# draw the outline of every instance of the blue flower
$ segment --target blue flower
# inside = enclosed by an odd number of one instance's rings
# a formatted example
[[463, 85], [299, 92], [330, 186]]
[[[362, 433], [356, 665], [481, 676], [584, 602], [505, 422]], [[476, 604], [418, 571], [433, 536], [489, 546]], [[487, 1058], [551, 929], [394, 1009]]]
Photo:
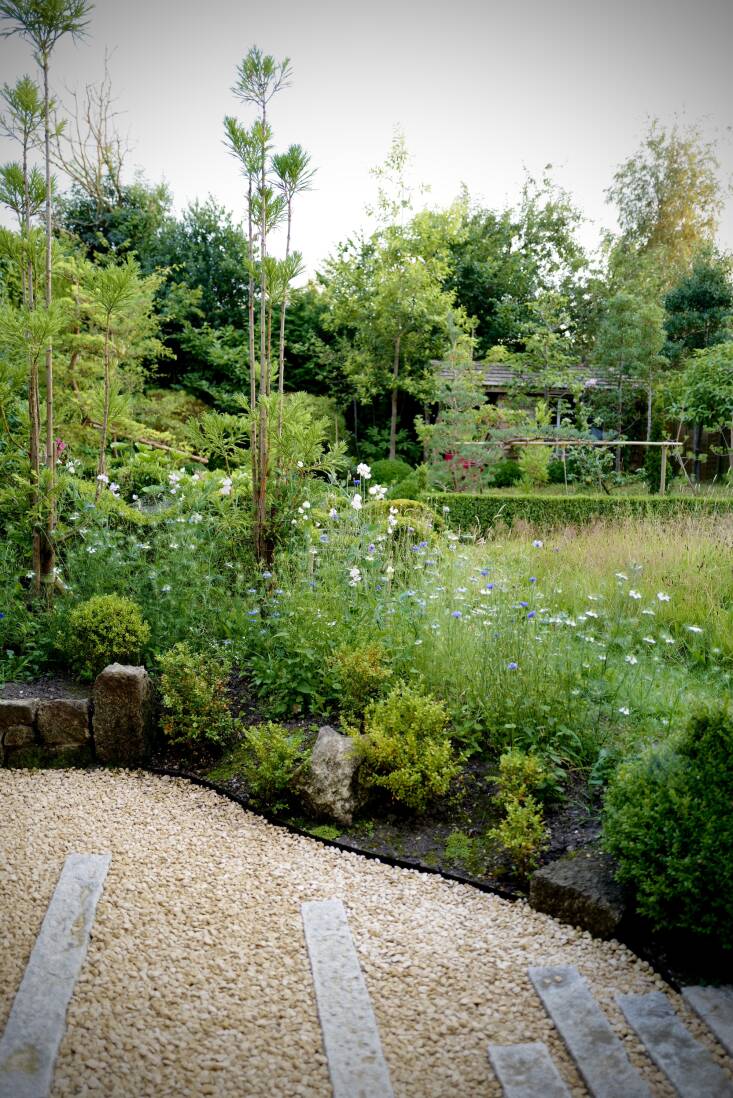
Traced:
[[378, 584], [375, 586], [376, 591], [381, 591], [382, 589], [382, 585]]
[[329, 542], [329, 538], [327, 534], [322, 534], [319, 539], [321, 543], [325, 544]]
[[262, 578], [267, 579], [271, 578], [273, 574], [269, 571], [264, 571], [262, 574]]
[[419, 543], [418, 548], [425, 548], [428, 546], [428, 542], [424, 540]]
[[528, 606], [528, 602], [524, 601], [520, 601], [519, 606], [523, 608], [525, 608]]
[[517, 663], [512, 661], [507, 664], [507, 670], [516, 670], [518, 669], [518, 665]]
[[488, 584], [487, 583], [485, 590], [490, 591], [494, 589], [494, 584], [492, 583]]
[[537, 582], [537, 578], [533, 576], [529, 578], [529, 582], [533, 584]]
[[5, 614], [4, 612], [0, 612], [0, 620], [2, 620], [5, 618]]
[[285, 590], [279, 588], [275, 590], [274, 594], [277, 595], [281, 596], [281, 595], [285, 594]]
[[462, 616], [462, 612], [459, 610], [454, 610], [451, 614], [452, 618], [460, 619]]
[[536, 611], [532, 610], [527, 613], [527, 618], [530, 619], [534, 618], [536, 615]]
[[353, 482], [355, 486], [359, 486], [360, 484], [360, 478], [355, 477], [354, 479], [353, 477]]
[[255, 608], [248, 611], [248, 615], [251, 616], [256, 616], [260, 612], [258, 608]]
[[489, 575], [491, 569], [487, 568], [482, 568], [480, 571], [480, 575], [484, 576], [484, 577]]

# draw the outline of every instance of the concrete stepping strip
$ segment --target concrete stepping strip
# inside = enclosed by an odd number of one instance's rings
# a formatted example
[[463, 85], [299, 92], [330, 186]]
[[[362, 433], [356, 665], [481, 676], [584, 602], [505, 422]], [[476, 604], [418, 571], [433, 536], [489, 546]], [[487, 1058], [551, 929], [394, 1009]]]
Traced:
[[729, 1055], [733, 1056], [733, 987], [717, 987], [690, 986], [682, 988], [682, 997], [708, 1027]]
[[504, 1046], [491, 1043], [488, 1048], [488, 1055], [493, 1069], [503, 1089], [504, 1098], [536, 1098], [540, 1095], [544, 1098], [570, 1098], [570, 1095], [550, 1055], [546, 1045], [540, 1042]]
[[681, 1098], [733, 1098], [733, 1085], [705, 1048], [695, 1040], [677, 1016], [668, 998], [661, 992], [653, 992], [645, 995], [617, 995], [617, 1001], [627, 1020], [644, 1044], [654, 1062], [670, 1081]]
[[583, 978], [573, 966], [530, 967], [529, 976], [548, 1014], [557, 1028], [593, 1098], [651, 1098], [651, 1092], [646, 1084], [629, 1062], [621, 1042], [614, 1032], [592, 995]]
[[109, 854], [93, 855], [71, 854], [67, 858], [50, 902], [12, 1007], [0, 1044], [0, 1098], [46, 1098], [50, 1091], [57, 1053], [65, 1030], [66, 1014], [87, 950], [92, 923], [111, 859]]
[[349, 927], [345, 910], [341, 900], [304, 902], [301, 907], [305, 938], [312, 970], [320, 1023], [334, 1098], [392, 1098], [393, 1094], [389, 1073], [383, 1054], [376, 1021]]

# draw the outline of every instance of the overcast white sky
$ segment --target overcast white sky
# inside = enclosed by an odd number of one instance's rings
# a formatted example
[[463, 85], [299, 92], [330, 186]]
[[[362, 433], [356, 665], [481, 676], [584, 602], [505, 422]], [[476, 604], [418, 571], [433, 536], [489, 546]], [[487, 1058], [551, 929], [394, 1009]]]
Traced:
[[[670, 124], [677, 117], [700, 123], [715, 142], [726, 175], [733, 174], [733, 107], [729, 54], [733, 33], [733, 2], [726, 0], [454, 0], [442, 4], [431, 0], [273, 0], [270, 4], [231, 0], [96, 0], [88, 40], [77, 45], [62, 40], [54, 54], [52, 78], [57, 90], [102, 78], [105, 47], [112, 51], [111, 70], [122, 126], [133, 146], [130, 165], [140, 165], [149, 181], [167, 180], [178, 208], [209, 194], [242, 216], [241, 183], [237, 168], [222, 144], [222, 117], [229, 112], [250, 120], [230, 91], [238, 63], [252, 44], [293, 63], [294, 83], [273, 102], [272, 119], [277, 146], [299, 142], [310, 151], [318, 172], [314, 192], [299, 199], [293, 238], [312, 271], [334, 246], [365, 222], [364, 207], [376, 193], [369, 169], [384, 160], [395, 126], [401, 126], [414, 159], [414, 179], [431, 184], [430, 205], [446, 205], [465, 181], [473, 197], [493, 206], [516, 201], [526, 169], [538, 174], [548, 162], [589, 219], [584, 242], [594, 244], [602, 227], [615, 223], [603, 196], [616, 166], [636, 149], [650, 115]], [[28, 49], [17, 39], [0, 41], [0, 74], [9, 83], [33, 66]], [[733, 209], [729, 202], [721, 230], [721, 244], [733, 249]], [[0, 160], [14, 156], [9, 142], [1, 142]]]

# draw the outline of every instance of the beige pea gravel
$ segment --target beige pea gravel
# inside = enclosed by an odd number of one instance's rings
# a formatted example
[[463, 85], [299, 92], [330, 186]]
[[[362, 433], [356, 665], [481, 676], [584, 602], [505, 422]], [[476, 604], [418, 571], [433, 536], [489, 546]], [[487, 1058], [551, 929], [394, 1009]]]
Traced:
[[649, 968], [618, 943], [602, 943], [527, 908], [436, 877], [390, 867], [320, 845], [270, 825], [214, 793], [181, 780], [123, 771], [5, 771], [0, 771], [0, 1028], [4, 1023], [67, 853], [112, 852], [112, 863], [98, 908], [89, 953], [70, 1006], [52, 1093], [54, 1098], [89, 1095], [152, 1098], [210, 1095], [279, 1098], [328, 1098], [330, 1089], [299, 910], [303, 900], [342, 898], [371, 998], [397, 1098], [480, 1098], [502, 1094], [487, 1062], [487, 1043], [545, 1041], [573, 1096], [587, 1093], [526, 976], [529, 965], [572, 964], [582, 972], [655, 1096], [674, 1093], [643, 1052], [614, 1003], [615, 992], [667, 991], [685, 1023], [729, 1072], [733, 1065], [684, 1003]]

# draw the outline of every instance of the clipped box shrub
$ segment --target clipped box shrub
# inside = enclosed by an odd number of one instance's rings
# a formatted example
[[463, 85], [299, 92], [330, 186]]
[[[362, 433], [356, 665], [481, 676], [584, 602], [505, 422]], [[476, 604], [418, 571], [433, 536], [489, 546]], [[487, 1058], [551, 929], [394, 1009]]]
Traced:
[[423, 494], [421, 498], [439, 513], [443, 507], [449, 507], [448, 521], [453, 528], [488, 530], [500, 522], [510, 526], [519, 519], [533, 526], [548, 528], [566, 525], [580, 525], [600, 519], [621, 519], [631, 517], [670, 519], [680, 516], [733, 513], [733, 499], [718, 499], [657, 496], [649, 497], [634, 496], [556, 495], [509, 495], [489, 492], [481, 495], [457, 493], [447, 493], [439, 495]]
[[395, 801], [421, 812], [433, 798], [446, 794], [453, 778], [458, 773], [459, 765], [447, 730], [448, 712], [443, 702], [404, 683], [398, 683], [384, 700], [373, 703], [367, 708], [364, 724], [365, 735], [360, 741], [360, 750], [363, 760], [362, 776], [365, 784], [386, 789]]
[[406, 462], [399, 459], [381, 459], [373, 463], [371, 467], [372, 478], [373, 482], [388, 486], [404, 480], [412, 474], [413, 470], [411, 466]]
[[733, 703], [729, 700], [710, 704], [691, 719], [685, 731], [664, 744], [649, 747], [640, 757], [622, 763], [609, 783], [604, 809], [604, 846], [618, 861], [618, 880], [635, 888], [638, 911], [649, 919], [656, 930], [687, 930], [716, 940], [725, 948], [733, 948], [733, 732]]
[[116, 662], [124, 664], [136, 664], [140, 662], [142, 651], [150, 638], [150, 627], [143, 619], [141, 608], [132, 600], [116, 595], [102, 595], [93, 597], [77, 606], [70, 613], [65, 641], [68, 662], [75, 674], [81, 679], [92, 680], [109, 664]]
[[278, 799], [283, 797], [296, 770], [302, 762], [304, 732], [300, 729], [290, 730], [281, 724], [268, 721], [246, 728], [244, 734], [245, 740], [241, 754], [241, 765], [239, 769], [248, 786], [258, 799], [274, 808], [279, 808], [282, 802]]

